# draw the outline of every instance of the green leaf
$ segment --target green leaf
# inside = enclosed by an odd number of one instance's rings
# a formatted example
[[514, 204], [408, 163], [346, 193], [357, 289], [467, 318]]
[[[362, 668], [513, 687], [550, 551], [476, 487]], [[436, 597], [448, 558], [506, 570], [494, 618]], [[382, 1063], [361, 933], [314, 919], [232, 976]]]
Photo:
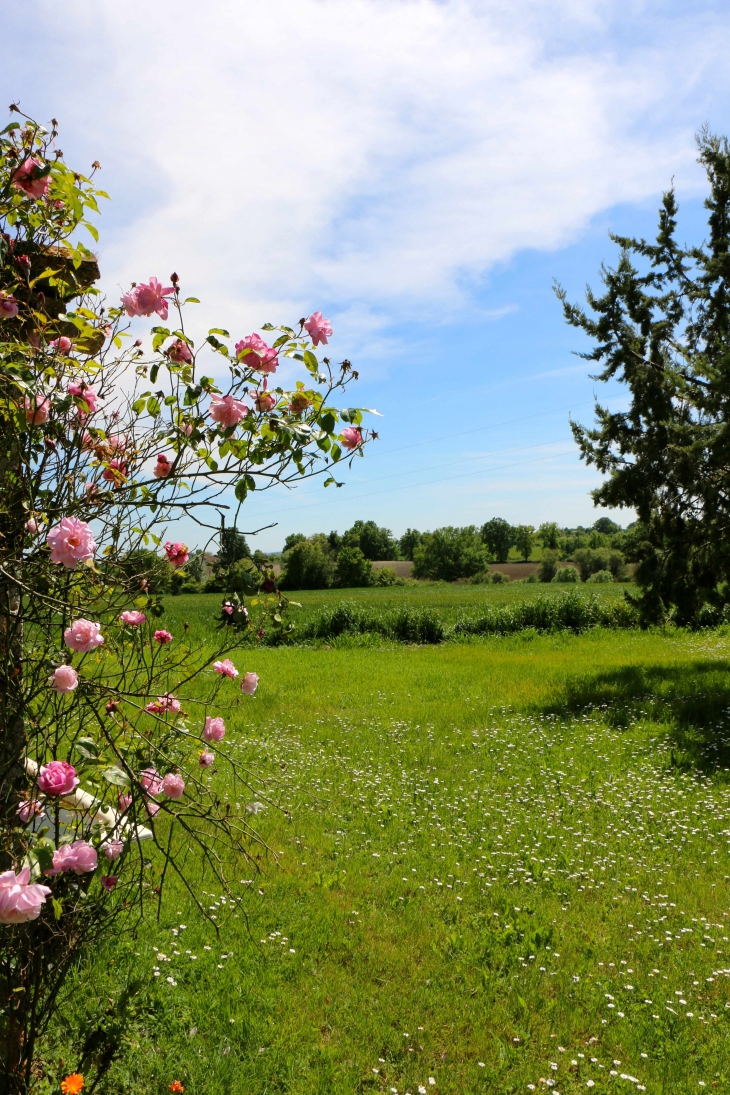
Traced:
[[147, 407], [148, 411], [153, 417], [157, 417], [160, 412], [160, 400], [155, 396], [150, 396], [147, 402]]
[[317, 358], [310, 350], [305, 350], [303, 356], [304, 362], [309, 371], [316, 374], [319, 374], [319, 363]]
[[151, 366], [149, 377], [152, 384], [156, 381], [159, 371], [160, 364], [157, 362]]
[[235, 497], [240, 502], [244, 501], [248, 492], [248, 488], [245, 477], [237, 482], [235, 488]]
[[98, 756], [99, 750], [97, 745], [92, 738], [84, 737], [79, 739], [75, 742], [73, 747], [84, 759], [91, 760], [96, 760]]
[[165, 340], [166, 338], [170, 337], [170, 330], [161, 326], [157, 326], [151, 329], [154, 336], [152, 346], [153, 352], [156, 352]]
[[142, 413], [146, 405], [146, 397], [141, 397], [134, 402], [132, 406], [134, 413], [138, 415]]
[[326, 412], [320, 419], [320, 425], [323, 430], [330, 434], [334, 433], [336, 426], [336, 420], [334, 414], [331, 412]]
[[183, 302], [184, 304], [191, 303], [200, 303], [200, 299], [193, 297], [187, 297]]
[[227, 338], [231, 337], [229, 332], [224, 329], [212, 328], [214, 329], [210, 329], [208, 333], [211, 335], [220, 335]]
[[60, 920], [62, 915], [63, 909], [61, 901], [55, 898], [52, 898], [51, 901], [54, 914], [56, 921]]
[[95, 226], [88, 222], [84, 222], [84, 226], [90, 234], [97, 243], [99, 239], [99, 233]]
[[110, 767], [102, 773], [104, 778], [112, 785], [120, 787], [130, 787], [130, 782], [129, 776], [122, 770], [116, 767]]

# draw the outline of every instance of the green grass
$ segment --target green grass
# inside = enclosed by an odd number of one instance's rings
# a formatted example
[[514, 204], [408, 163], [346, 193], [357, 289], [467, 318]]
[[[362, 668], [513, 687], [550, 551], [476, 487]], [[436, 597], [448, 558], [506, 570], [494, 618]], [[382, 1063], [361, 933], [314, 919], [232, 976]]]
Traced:
[[[249, 798], [276, 802], [255, 820], [269, 851], [252, 867], [230, 864], [233, 902], [202, 879], [197, 890], [217, 920], [205, 923], [179, 887], [167, 891], [159, 925], [151, 917], [135, 939], [108, 947], [80, 972], [70, 1025], [98, 1017], [132, 974], [141, 979], [139, 1010], [125, 1028], [126, 1054], [114, 1065], [104, 1091], [162, 1093], [178, 1078], [189, 1095], [408, 1093], [586, 1092], [667, 1092], [730, 1091], [730, 785], [728, 781], [729, 638], [719, 633], [591, 632], [585, 635], [491, 637], [469, 646], [246, 649], [233, 660], [262, 676], [257, 696], [226, 715], [241, 760], [259, 773]], [[178, 598], [165, 623], [201, 619], [200, 599]], [[58, 1029], [48, 1046], [48, 1056], [74, 1066], [70, 1035]], [[474, 597], [504, 592], [465, 588]], [[402, 595], [368, 590], [367, 597]]]

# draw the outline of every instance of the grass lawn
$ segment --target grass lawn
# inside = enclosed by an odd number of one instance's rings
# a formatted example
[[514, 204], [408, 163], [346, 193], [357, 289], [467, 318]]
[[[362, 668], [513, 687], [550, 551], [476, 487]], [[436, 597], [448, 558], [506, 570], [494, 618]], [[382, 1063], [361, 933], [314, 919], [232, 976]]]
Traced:
[[[215, 920], [205, 923], [180, 886], [169, 887], [158, 924], [151, 915], [135, 939], [109, 946], [79, 973], [70, 1018], [94, 1020], [117, 999], [128, 976], [140, 979], [139, 1008], [124, 1028], [126, 1054], [112, 1069], [103, 1091], [162, 1094], [178, 1079], [189, 1095], [408, 1093], [624, 1092], [676, 1093], [730, 1090], [730, 803], [728, 733], [730, 637], [712, 633], [590, 632], [584, 635], [519, 636], [435, 647], [388, 646], [366, 649], [250, 649], [233, 660], [262, 677], [257, 696], [240, 700], [233, 684], [227, 722], [242, 761], [258, 773], [248, 799], [273, 802], [255, 821], [270, 851], [260, 852], [259, 867], [230, 864], [232, 901], [201, 878], [197, 891]], [[422, 595], [482, 598], [513, 595], [515, 587], [439, 587]], [[173, 599], [165, 627], [187, 618], [203, 629], [200, 597]], [[56, 1030], [48, 1047], [49, 1059], [75, 1065], [67, 1032]], [[404, 594], [398, 589], [357, 593], [392, 600]], [[331, 594], [302, 594], [318, 603]]]

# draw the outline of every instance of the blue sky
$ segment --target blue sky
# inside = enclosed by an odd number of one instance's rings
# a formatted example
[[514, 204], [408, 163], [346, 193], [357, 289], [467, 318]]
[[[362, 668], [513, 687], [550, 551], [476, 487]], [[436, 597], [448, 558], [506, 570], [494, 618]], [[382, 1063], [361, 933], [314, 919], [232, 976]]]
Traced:
[[[343, 529], [360, 516], [395, 530], [481, 522], [496, 514], [516, 523], [590, 524], [598, 516], [588, 494], [598, 479], [577, 458], [567, 419], [590, 420], [594, 391], [617, 408], [625, 396], [590, 381], [578, 332], [565, 327], [551, 284], [558, 279], [576, 300], [616, 253], [607, 232], [652, 234], [660, 195], [673, 177], [681, 204], [681, 236], [702, 239], [704, 178], [695, 162], [694, 133], [703, 124], [728, 132], [730, 15], [726, 4], [574, 0], [268, 0], [100, 4], [94, 0], [8, 2], [4, 6], [2, 92], [40, 120], [58, 117], [67, 163], [102, 162], [101, 182], [114, 199], [103, 215], [100, 255], [104, 288], [113, 298], [128, 281], [180, 272], [185, 289], [202, 299], [196, 327], [223, 326], [243, 336], [267, 320], [289, 323], [318, 308], [334, 322], [333, 357], [349, 357], [360, 372], [356, 403], [378, 408], [380, 440], [356, 463], [339, 492], [313, 484], [252, 499], [244, 521], [248, 529], [279, 522], [255, 541], [264, 550], [276, 550], [289, 532]], [[174, 531], [195, 544], [197, 536], [183, 524]]]

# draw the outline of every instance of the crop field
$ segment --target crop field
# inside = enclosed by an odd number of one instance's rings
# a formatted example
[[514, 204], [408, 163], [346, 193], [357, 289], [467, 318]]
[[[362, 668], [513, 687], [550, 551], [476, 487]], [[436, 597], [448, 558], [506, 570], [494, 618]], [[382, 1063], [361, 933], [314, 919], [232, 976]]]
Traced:
[[[82, 1027], [119, 1010], [122, 987], [132, 978], [136, 994], [119, 1027], [125, 1051], [105, 1079], [104, 1092], [163, 1093], [177, 1080], [189, 1095], [350, 1095], [621, 1092], [678, 1093], [730, 1092], [730, 636], [722, 632], [596, 631], [581, 634], [490, 636], [469, 644], [247, 648], [232, 656], [240, 671], [255, 670], [262, 678], [255, 698], [242, 697], [231, 682], [227, 724], [241, 761], [252, 773], [249, 798], [231, 801], [233, 811], [260, 802], [251, 816], [263, 843], [251, 847], [253, 862], [229, 863], [230, 894], [221, 893], [201, 874], [197, 895], [211, 919], [203, 919], [191, 896], [172, 882], [156, 921], [153, 908], [134, 939], [121, 940], [78, 971], [71, 997], [70, 1027], [51, 1031], [46, 1057], [70, 1067]], [[194, 642], [205, 644], [204, 601], [214, 613], [216, 598], [171, 599], [165, 627], [190, 620]], [[416, 593], [436, 598], [523, 596], [531, 587], [436, 587]], [[357, 593], [370, 599], [415, 596], [408, 588]], [[305, 608], [331, 594], [301, 594]], [[225, 799], [225, 775], [211, 772]]]

